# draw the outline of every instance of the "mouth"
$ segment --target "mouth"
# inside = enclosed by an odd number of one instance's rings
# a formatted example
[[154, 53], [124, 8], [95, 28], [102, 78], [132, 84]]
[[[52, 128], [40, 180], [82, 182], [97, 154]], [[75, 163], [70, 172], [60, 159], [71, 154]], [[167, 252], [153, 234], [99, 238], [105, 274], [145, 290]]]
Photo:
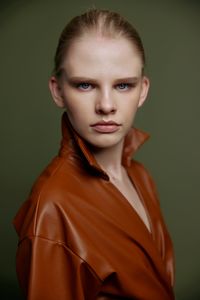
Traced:
[[100, 133], [111, 133], [116, 132], [120, 127], [122, 125], [113, 121], [101, 121], [91, 125], [92, 128], [96, 131]]

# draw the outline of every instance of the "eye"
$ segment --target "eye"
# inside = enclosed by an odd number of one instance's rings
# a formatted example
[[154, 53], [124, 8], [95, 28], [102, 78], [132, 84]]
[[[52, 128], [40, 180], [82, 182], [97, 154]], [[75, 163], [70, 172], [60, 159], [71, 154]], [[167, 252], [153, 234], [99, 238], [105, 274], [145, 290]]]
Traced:
[[82, 90], [87, 90], [91, 89], [92, 86], [90, 86], [92, 85], [86, 82], [81, 82], [83, 83], [79, 83], [78, 82], [77, 87]]
[[117, 88], [120, 90], [127, 90], [132, 86], [128, 83], [119, 83], [121, 84], [117, 84]]

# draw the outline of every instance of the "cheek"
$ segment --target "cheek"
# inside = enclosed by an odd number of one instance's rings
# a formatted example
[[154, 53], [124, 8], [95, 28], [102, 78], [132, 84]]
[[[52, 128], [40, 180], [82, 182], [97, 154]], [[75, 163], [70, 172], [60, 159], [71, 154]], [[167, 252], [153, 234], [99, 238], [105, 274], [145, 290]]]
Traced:
[[70, 92], [67, 96], [65, 95], [64, 97], [65, 107], [69, 115], [74, 116], [78, 113], [81, 108], [80, 106], [81, 106], [79, 102], [72, 96], [74, 95], [70, 95]]
[[84, 117], [84, 114], [87, 114], [92, 108], [92, 101], [88, 101], [91, 100], [85, 95], [81, 94], [67, 93], [69, 94], [65, 95], [65, 100], [66, 108], [69, 113], [75, 117], [76, 116], [80, 116]]
[[125, 124], [124, 124], [128, 131], [129, 128], [130, 130], [130, 128], [133, 124], [138, 107], [138, 102], [135, 102], [132, 101], [128, 102], [125, 106], [124, 104], [123, 113], [123, 117], [125, 121]]
[[69, 118], [71, 122], [75, 127], [76, 129], [80, 127], [84, 126], [84, 125], [88, 120], [88, 115], [89, 115], [88, 111], [84, 105], [81, 105], [78, 101], [78, 103], [75, 102], [71, 102], [66, 105], [66, 110]]
[[127, 100], [126, 105], [123, 106], [123, 114], [128, 118], [132, 118], [135, 114], [137, 112], [138, 106], [138, 101], [128, 101]]

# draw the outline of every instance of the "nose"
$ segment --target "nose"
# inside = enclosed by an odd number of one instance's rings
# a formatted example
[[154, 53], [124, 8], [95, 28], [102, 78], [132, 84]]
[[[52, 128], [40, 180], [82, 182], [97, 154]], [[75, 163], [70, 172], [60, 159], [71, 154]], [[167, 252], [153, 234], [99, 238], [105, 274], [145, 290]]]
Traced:
[[110, 90], [106, 89], [102, 91], [101, 90], [97, 97], [95, 109], [97, 114], [102, 114], [106, 115], [109, 114], [113, 114], [115, 113], [117, 109], [116, 107], [116, 103], [114, 98], [114, 94], [113, 96]]

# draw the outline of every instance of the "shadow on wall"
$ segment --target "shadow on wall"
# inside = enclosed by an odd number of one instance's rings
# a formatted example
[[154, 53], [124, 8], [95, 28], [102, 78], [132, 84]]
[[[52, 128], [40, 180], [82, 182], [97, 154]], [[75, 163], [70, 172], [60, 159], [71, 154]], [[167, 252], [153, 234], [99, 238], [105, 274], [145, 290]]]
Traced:
[[25, 299], [22, 294], [16, 282], [3, 279], [0, 279], [0, 299], [15, 300], [25, 300]]

